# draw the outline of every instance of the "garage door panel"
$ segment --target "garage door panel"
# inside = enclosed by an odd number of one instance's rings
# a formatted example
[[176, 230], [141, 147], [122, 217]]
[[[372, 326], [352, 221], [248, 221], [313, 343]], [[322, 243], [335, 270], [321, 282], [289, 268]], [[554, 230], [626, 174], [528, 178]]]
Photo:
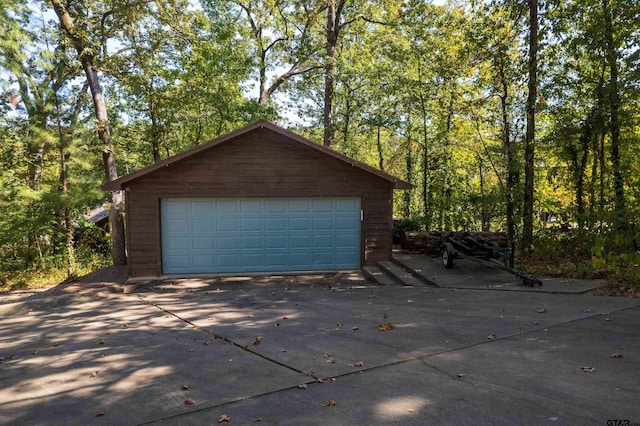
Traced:
[[242, 229], [242, 231], [261, 231], [262, 229], [262, 220], [261, 216], [256, 218], [245, 218], [241, 219]]
[[331, 270], [360, 268], [360, 200], [356, 198], [279, 198], [272, 199], [163, 199], [161, 209], [163, 273], [172, 273]]
[[345, 234], [341, 235], [337, 235], [336, 238], [335, 247], [340, 248], [353, 248], [357, 247], [358, 243], [357, 239], [356, 241], [356, 236], [352, 235]]
[[[167, 245], [167, 248], [172, 251], [177, 252], [183, 250], [189, 251], [191, 248], [191, 239], [188, 237], [182, 237], [176, 236], [170, 240]], [[177, 254], [179, 253], [174, 253]]]
[[327, 251], [320, 251], [322, 252], [315, 251], [313, 254], [313, 261], [315, 266], [322, 267], [334, 264], [334, 253]]
[[217, 256], [217, 265], [222, 268], [236, 267], [240, 267], [240, 253], [234, 254], [222, 254]]
[[266, 218], [265, 223], [265, 227], [266, 231], [286, 231], [287, 227], [287, 218], [283, 217], [278, 217], [280, 218]]
[[213, 213], [225, 215], [224, 214], [236, 215], [238, 212], [238, 206], [236, 200], [208, 200], [212, 203]]
[[192, 241], [193, 243], [193, 249], [196, 250], [213, 250], [215, 247], [213, 238], [209, 237], [194, 237]]
[[314, 213], [332, 213], [334, 208], [334, 199], [316, 199], [312, 201], [312, 209]]
[[259, 253], [246, 253], [242, 255], [242, 263], [243, 267], [247, 268], [251, 268], [253, 267], [257, 268], [263, 266], [263, 255]]
[[191, 203], [191, 212], [192, 216], [200, 216], [209, 217], [213, 212], [213, 203], [207, 200], [200, 201], [195, 201]]
[[290, 261], [291, 265], [295, 266], [312, 265], [313, 261], [312, 253], [305, 251], [301, 251], [290, 254]]
[[334, 219], [331, 215], [326, 217], [315, 217], [313, 218], [312, 229], [315, 230], [326, 230], [331, 231], [334, 227]]
[[286, 200], [282, 199], [278, 199], [274, 200], [264, 200], [264, 206], [266, 213], [283, 213], [283, 214], [287, 212], [287, 205]]
[[294, 231], [310, 231], [311, 227], [311, 220], [307, 217], [294, 217], [289, 219], [289, 230]]
[[357, 260], [353, 254], [352, 252], [336, 252], [335, 255], [335, 263], [339, 266], [343, 268], [346, 268], [355, 261]]
[[314, 235], [313, 238], [313, 248], [330, 248], [334, 247], [334, 236], [332, 235]]
[[306, 213], [310, 211], [310, 200], [306, 199], [291, 199], [289, 202], [289, 212], [294, 213]]
[[191, 263], [191, 256], [189, 255], [172, 255], [167, 258], [169, 267], [174, 268], [181, 268], [188, 267]]
[[216, 218], [216, 224], [215, 231], [219, 232], [230, 231], [238, 231], [239, 229], [238, 223], [238, 219], [232, 218]]
[[360, 207], [359, 203], [359, 199], [336, 199], [336, 212], [359, 212]]
[[222, 251], [230, 250], [239, 249], [241, 245], [240, 242], [240, 237], [236, 236], [221, 236], [216, 238], [217, 243], [215, 249]]
[[184, 232], [186, 233], [190, 232], [190, 223], [186, 216], [181, 218], [177, 218], [173, 219], [167, 221], [166, 226], [166, 231], [174, 233]]
[[263, 242], [262, 236], [243, 236], [242, 239], [242, 244], [241, 248], [244, 249], [261, 249], [262, 247], [262, 240]]
[[191, 224], [191, 229], [193, 233], [208, 232], [213, 231], [214, 224], [210, 218], [198, 218], [196, 219], [192, 219]]
[[307, 249], [311, 247], [310, 239], [310, 235], [297, 235], [289, 237], [289, 248], [296, 250], [303, 249]]
[[338, 216], [336, 219], [336, 229], [341, 230], [355, 230], [357, 226], [358, 221], [354, 217], [344, 216]]
[[190, 205], [184, 203], [179, 200], [162, 200], [164, 201], [162, 206], [163, 212], [170, 216], [187, 216], [189, 213]]
[[286, 236], [282, 235], [267, 235], [265, 238], [265, 247], [271, 250], [275, 249], [279, 250], [283, 250], [287, 248], [287, 240]]
[[271, 253], [267, 252], [265, 256], [266, 266], [270, 268], [286, 268], [288, 264], [288, 257], [287, 253], [281, 252], [283, 253]]
[[192, 258], [193, 266], [198, 267], [207, 267], [207, 266], [212, 264], [213, 262], [213, 256], [211, 255], [206, 254], [202, 255], [198, 254], [194, 254]]

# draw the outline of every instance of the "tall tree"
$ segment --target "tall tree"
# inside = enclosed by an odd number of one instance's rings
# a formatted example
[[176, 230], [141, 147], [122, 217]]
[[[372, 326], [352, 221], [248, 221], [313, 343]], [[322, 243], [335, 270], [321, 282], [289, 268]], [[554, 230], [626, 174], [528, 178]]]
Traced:
[[537, 96], [537, 76], [538, 60], [537, 56], [538, 48], [538, 0], [528, 0], [529, 12], [529, 47], [528, 70], [528, 92], [526, 113], [527, 117], [525, 147], [525, 154], [523, 219], [522, 244], [523, 249], [529, 250], [533, 243], [533, 226], [534, 192], [535, 154], [535, 120]]
[[[82, 65], [93, 100], [95, 117], [97, 121], [97, 135], [103, 146], [102, 151], [103, 164], [106, 180], [111, 181], [118, 178], [115, 156], [109, 128], [109, 123], [106, 103], [100, 83], [97, 69], [94, 64], [94, 52], [95, 47], [90, 44], [85, 31], [78, 31], [73, 19], [61, 0], [50, 0], [62, 28], [70, 38]], [[124, 221], [122, 209], [123, 203], [123, 194], [118, 191], [112, 191], [109, 195], [110, 206], [109, 211], [109, 220], [111, 232], [112, 250], [113, 263], [120, 266], [126, 264]]]
[[604, 24], [604, 43], [606, 59], [609, 69], [608, 99], [609, 101], [609, 124], [611, 135], [611, 156], [613, 172], [614, 202], [614, 221], [616, 229], [623, 232], [627, 229], [625, 209], [624, 179], [622, 170], [621, 157], [621, 127], [619, 118], [620, 112], [620, 103], [618, 61], [619, 61], [618, 46], [615, 40], [614, 33], [614, 26], [612, 18], [612, 8], [609, 0], [602, 0], [602, 8]]

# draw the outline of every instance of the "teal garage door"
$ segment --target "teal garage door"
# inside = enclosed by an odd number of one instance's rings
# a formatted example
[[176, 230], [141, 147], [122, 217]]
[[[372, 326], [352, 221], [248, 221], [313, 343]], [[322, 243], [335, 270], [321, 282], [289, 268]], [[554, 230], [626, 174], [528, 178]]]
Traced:
[[195, 273], [305, 271], [358, 269], [360, 265], [360, 237], [361, 209], [359, 198], [268, 198], [264, 199], [163, 199], [161, 205], [161, 221], [163, 274]]

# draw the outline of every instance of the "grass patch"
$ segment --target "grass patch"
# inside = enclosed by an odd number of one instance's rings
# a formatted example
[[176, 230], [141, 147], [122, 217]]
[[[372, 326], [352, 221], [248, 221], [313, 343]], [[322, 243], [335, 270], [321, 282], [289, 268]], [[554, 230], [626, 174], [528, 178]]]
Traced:
[[616, 248], [622, 246], [617, 240], [609, 241], [601, 237], [589, 238], [578, 238], [574, 236], [557, 234], [549, 238], [539, 238], [535, 250], [527, 256], [517, 259], [519, 267], [535, 275], [553, 277], [560, 277], [578, 279], [599, 279], [608, 281], [608, 286], [601, 290], [596, 294], [635, 297], [640, 297], [640, 252], [630, 251], [622, 252]]
[[112, 262], [110, 257], [102, 254], [90, 252], [78, 254], [74, 269], [74, 273], [72, 277], [67, 277], [67, 268], [64, 259], [56, 258], [47, 259], [42, 261], [36, 266], [26, 269], [17, 269], [0, 272], [0, 293], [4, 293], [19, 290], [31, 290], [49, 288], [67, 282], [74, 281], [103, 268], [110, 266]]

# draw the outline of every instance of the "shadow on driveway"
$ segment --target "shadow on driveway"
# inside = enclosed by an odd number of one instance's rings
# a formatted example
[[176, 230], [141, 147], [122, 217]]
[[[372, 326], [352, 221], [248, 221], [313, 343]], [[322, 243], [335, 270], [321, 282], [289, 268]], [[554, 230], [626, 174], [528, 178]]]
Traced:
[[640, 423], [640, 409], [637, 404], [640, 375], [640, 301], [636, 299], [426, 287], [376, 286], [356, 274], [240, 278], [207, 278], [154, 281], [127, 295], [101, 292], [65, 298], [64, 303], [42, 303], [27, 313], [4, 314], [0, 319], [0, 422], [8, 424], [211, 424], [228, 415], [232, 423], [297, 424], [535, 424], [606, 424], [607, 419], [625, 419]]

